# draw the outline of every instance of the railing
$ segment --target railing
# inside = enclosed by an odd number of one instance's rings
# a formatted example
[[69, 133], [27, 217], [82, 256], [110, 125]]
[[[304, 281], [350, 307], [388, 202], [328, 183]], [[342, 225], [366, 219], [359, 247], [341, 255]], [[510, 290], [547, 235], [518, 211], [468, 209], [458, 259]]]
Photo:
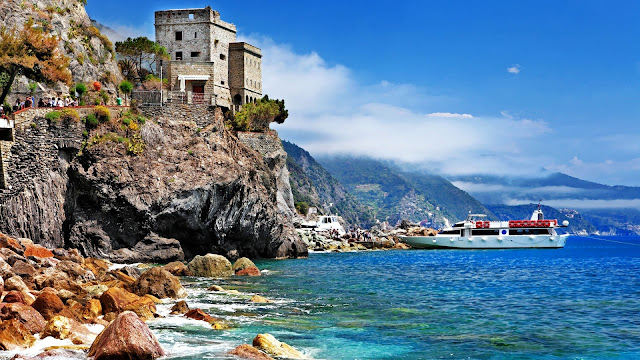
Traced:
[[192, 96], [192, 103], [195, 104], [205, 104], [205, 97], [203, 93], [193, 93]]
[[131, 94], [131, 98], [139, 104], [160, 104], [161, 100], [161, 92], [158, 90], [134, 90]]
[[187, 102], [187, 97], [185, 92], [179, 91], [172, 91], [168, 92], [167, 102], [173, 103], [176, 104], [186, 104]]

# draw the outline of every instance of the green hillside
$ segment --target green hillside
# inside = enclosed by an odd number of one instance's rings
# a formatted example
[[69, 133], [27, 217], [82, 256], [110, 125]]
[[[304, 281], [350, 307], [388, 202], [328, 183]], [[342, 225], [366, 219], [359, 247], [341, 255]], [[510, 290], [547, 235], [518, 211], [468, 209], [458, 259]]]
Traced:
[[439, 227], [444, 224], [444, 218], [453, 221], [464, 219], [470, 211], [476, 213], [484, 213], [493, 216], [489, 210], [465, 192], [457, 188], [440, 176], [421, 173], [403, 171], [392, 164], [368, 158], [342, 157], [320, 158], [320, 163], [337, 179], [364, 204], [371, 206], [374, 210], [377, 219], [389, 221], [392, 225], [403, 219], [407, 219], [416, 222], [423, 222], [430, 226]]
[[374, 214], [372, 209], [363, 205], [337, 180], [326, 170], [305, 150], [290, 142], [283, 141], [284, 148], [288, 155], [287, 164], [290, 174], [290, 182], [295, 203], [303, 202], [316, 207], [321, 211], [335, 213], [341, 216], [349, 226], [368, 228], [372, 226], [375, 222]]

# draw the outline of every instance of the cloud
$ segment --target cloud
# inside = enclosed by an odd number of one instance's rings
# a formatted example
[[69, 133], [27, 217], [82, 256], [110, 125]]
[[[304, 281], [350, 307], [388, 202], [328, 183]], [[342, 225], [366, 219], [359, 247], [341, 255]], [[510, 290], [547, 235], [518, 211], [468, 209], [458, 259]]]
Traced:
[[520, 65], [517, 64], [513, 66], [507, 68], [507, 72], [513, 74], [519, 74], [521, 70], [521, 69]]
[[435, 113], [431, 113], [426, 115], [427, 117], [436, 118], [454, 118], [467, 119], [471, 119], [474, 117], [470, 114], [461, 114], [455, 113], [441, 112], [437, 112]]
[[[640, 209], [640, 199], [625, 199], [603, 200], [566, 199], [558, 199], [556, 200], [545, 200], [544, 204], [552, 207], [559, 208], [584, 209], [609, 209], [632, 208]], [[528, 199], [512, 199], [505, 202], [508, 205], [518, 205], [536, 203], [538, 200]]]

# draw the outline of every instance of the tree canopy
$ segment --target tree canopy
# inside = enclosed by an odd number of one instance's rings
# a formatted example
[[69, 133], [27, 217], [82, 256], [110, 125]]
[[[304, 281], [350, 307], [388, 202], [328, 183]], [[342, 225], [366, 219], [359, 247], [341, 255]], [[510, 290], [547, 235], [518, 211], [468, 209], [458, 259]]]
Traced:
[[138, 37], [134, 39], [128, 38], [124, 41], [115, 43], [116, 51], [121, 58], [118, 64], [125, 78], [129, 81], [140, 83], [144, 81], [149, 74], [155, 74], [155, 65], [157, 60], [163, 58], [168, 58], [168, 54], [165, 48], [152, 41], [145, 37]]
[[3, 103], [10, 90], [15, 78], [21, 74], [30, 79], [38, 82], [53, 83], [60, 81], [70, 85], [72, 77], [68, 69], [69, 59], [58, 51], [57, 47], [59, 42], [58, 36], [46, 34], [42, 29], [33, 26], [33, 21], [28, 21], [21, 30], [9, 30], [5, 28], [0, 29], [0, 74], [3, 74], [2, 91], [0, 98], [0, 103]]
[[267, 130], [271, 122], [276, 122], [280, 124], [284, 122], [288, 116], [288, 110], [285, 109], [284, 100], [270, 99], [267, 94], [255, 103], [249, 103], [242, 105], [242, 109], [230, 119], [230, 124], [236, 131], [242, 131], [263, 132]]

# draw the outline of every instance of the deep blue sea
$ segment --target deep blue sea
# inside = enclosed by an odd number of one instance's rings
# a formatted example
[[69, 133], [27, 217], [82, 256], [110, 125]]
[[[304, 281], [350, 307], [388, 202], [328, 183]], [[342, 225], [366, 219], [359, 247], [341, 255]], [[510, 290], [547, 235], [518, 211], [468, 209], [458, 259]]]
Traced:
[[[256, 334], [266, 332], [318, 359], [640, 359], [640, 238], [607, 237], [608, 242], [572, 236], [564, 249], [540, 250], [423, 250], [320, 254], [311, 254], [309, 259], [256, 262], [267, 273], [263, 277], [214, 280], [190, 279], [188, 304], [192, 307], [200, 307], [232, 323], [234, 329], [222, 331], [211, 330], [207, 324], [174, 316], [149, 322], [172, 359], [231, 358], [225, 352], [242, 343], [250, 343]], [[212, 283], [239, 290], [241, 295], [212, 293], [205, 290]], [[247, 300], [254, 292], [276, 301], [272, 304], [252, 304]], [[170, 305], [162, 305], [161, 310], [167, 312]]]

